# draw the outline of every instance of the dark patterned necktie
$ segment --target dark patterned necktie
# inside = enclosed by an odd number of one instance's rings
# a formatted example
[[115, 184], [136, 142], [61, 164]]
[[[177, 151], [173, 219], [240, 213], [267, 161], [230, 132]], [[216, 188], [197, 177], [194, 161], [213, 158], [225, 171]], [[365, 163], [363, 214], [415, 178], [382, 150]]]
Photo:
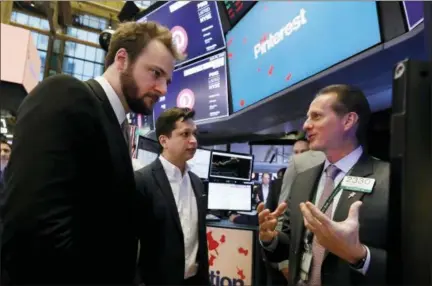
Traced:
[[125, 138], [128, 149], [128, 153], [130, 154], [131, 153], [130, 138], [130, 126], [127, 119], [125, 119], [121, 126], [124, 138]]
[[[317, 241], [315, 235], [312, 244], [312, 265], [311, 269], [310, 278], [307, 284], [311, 286], [318, 286], [322, 284], [321, 277], [321, 269], [322, 263], [324, 258], [325, 250]], [[341, 170], [334, 165], [330, 165], [325, 169], [326, 176], [325, 181], [325, 185], [317, 207], [321, 209], [334, 190], [335, 186], [334, 180]], [[333, 209], [333, 201], [324, 214], [331, 218], [332, 213]]]

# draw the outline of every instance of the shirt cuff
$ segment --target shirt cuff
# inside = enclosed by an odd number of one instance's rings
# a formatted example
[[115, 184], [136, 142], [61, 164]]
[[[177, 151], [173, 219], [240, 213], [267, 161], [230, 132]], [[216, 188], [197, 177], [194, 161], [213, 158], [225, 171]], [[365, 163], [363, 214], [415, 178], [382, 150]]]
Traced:
[[366, 275], [367, 272], [370, 264], [371, 256], [369, 248], [366, 245], [365, 247], [367, 252], [366, 257], [365, 263], [364, 264], [362, 268], [360, 269], [356, 269], [352, 268], [355, 270], [364, 275]]
[[264, 242], [260, 240], [259, 241], [262, 247], [266, 250], [272, 252], [275, 250], [278, 244], [278, 236], [277, 236], [270, 242]]

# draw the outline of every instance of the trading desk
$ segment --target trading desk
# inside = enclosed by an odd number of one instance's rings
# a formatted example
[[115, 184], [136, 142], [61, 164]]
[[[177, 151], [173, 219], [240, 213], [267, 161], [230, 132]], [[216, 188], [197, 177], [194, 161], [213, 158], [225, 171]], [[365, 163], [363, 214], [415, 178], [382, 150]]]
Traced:
[[258, 226], [235, 224], [226, 219], [219, 221], [207, 221], [207, 237], [209, 253], [210, 277], [211, 284], [216, 286], [223, 285], [230, 285], [234, 286], [247, 285], [258, 285], [260, 278], [259, 264], [261, 259], [261, 252], [257, 234]]

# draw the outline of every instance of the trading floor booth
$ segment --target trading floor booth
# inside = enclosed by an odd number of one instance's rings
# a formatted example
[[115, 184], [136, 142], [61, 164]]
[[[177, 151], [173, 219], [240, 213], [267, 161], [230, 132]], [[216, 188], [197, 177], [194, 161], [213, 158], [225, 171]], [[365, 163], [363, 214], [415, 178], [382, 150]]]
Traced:
[[207, 222], [207, 236], [209, 252], [210, 282], [214, 285], [259, 285], [254, 281], [259, 281], [259, 275], [261, 274], [258, 269], [260, 246], [258, 242], [257, 232], [258, 228], [253, 226], [241, 225], [237, 225], [227, 220], [213, 221]]
[[253, 168], [253, 155], [218, 151], [212, 151], [209, 167], [208, 189], [207, 193], [208, 201], [208, 209], [210, 213], [207, 217], [207, 235], [209, 256], [210, 278], [212, 285], [257, 285], [261, 274], [259, 270], [260, 257], [260, 246], [258, 242], [258, 227], [253, 225], [236, 224], [228, 220], [229, 212], [234, 211], [248, 215], [256, 216], [252, 200], [252, 190], [253, 186], [251, 179]]

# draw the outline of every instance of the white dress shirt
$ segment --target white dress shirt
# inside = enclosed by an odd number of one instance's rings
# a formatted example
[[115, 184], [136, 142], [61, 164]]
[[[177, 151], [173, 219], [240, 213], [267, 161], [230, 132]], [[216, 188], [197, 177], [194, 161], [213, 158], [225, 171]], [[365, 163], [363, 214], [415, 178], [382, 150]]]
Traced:
[[120, 125], [123, 123], [126, 118], [126, 113], [124, 108], [117, 93], [114, 90], [110, 84], [105, 77], [101, 76], [95, 78], [95, 79], [101, 86], [106, 94], [111, 105], [115, 113]]
[[[341, 159], [337, 162], [333, 164], [341, 170], [334, 180], [335, 187], [338, 186], [344, 177], [353, 167], [357, 163], [361, 156], [363, 152], [361, 145], [359, 147], [346, 156]], [[324, 190], [326, 176], [325, 172], [326, 168], [331, 164], [326, 158], [323, 170], [318, 184], [317, 191], [315, 199], [314, 204], [317, 205], [322, 194]], [[367, 251], [367, 255], [365, 263], [363, 268], [358, 270], [360, 273], [365, 274], [369, 266], [370, 262], [370, 250], [366, 247]], [[339, 192], [334, 198], [333, 204], [332, 215], [331, 215], [333, 219], [333, 217], [341, 196], [343, 192]], [[269, 245], [265, 246], [261, 243], [266, 250], [272, 251], [276, 248], [278, 241], [277, 236]]]
[[262, 188], [263, 200], [264, 204], [266, 202], [268, 197], [269, 191], [269, 185], [262, 184]]
[[189, 174], [189, 167], [186, 163], [186, 168], [183, 176], [180, 169], [171, 163], [162, 156], [158, 156], [161, 162], [169, 181], [177, 207], [183, 233], [185, 253], [185, 265], [184, 278], [186, 279], [196, 275], [198, 267], [197, 261], [196, 261], [198, 250], [198, 212], [196, 200]]

